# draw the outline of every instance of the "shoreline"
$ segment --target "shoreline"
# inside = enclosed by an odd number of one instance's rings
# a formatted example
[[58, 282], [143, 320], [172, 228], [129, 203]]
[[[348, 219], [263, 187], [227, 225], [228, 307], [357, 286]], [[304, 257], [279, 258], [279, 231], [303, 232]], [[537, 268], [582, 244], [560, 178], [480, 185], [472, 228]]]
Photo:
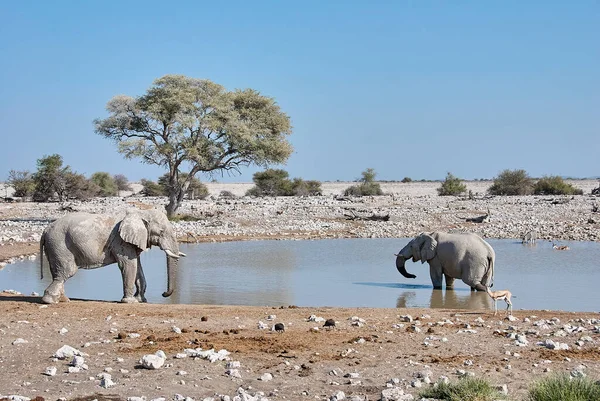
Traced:
[[[207, 183], [210, 195], [206, 200], [185, 200], [177, 212], [190, 218], [172, 223], [179, 240], [183, 242], [212, 242], [273, 239], [280, 240], [344, 238], [392, 238], [413, 237], [424, 231], [475, 232], [484, 238], [519, 239], [528, 231], [537, 230], [539, 240], [600, 241], [600, 212], [593, 212], [600, 202], [600, 198], [588, 194], [597, 184], [597, 180], [573, 180], [573, 185], [583, 189], [586, 195], [568, 196], [484, 196], [492, 181], [465, 181], [472, 197], [437, 196], [438, 182], [380, 183], [386, 195], [361, 197], [340, 197], [340, 193], [352, 183], [323, 183], [323, 196], [258, 198], [249, 197], [223, 198], [219, 196], [222, 190], [242, 195], [252, 184], [231, 184]], [[32, 244], [38, 242], [43, 229], [51, 221], [73, 211], [100, 213], [112, 213], [135, 207], [162, 207], [167, 203], [164, 197], [134, 196], [125, 197], [97, 198], [84, 202], [46, 203], [41, 204], [28, 202], [0, 203], [0, 260], [4, 263], [12, 258], [39, 252]], [[488, 215], [482, 223], [474, 223], [467, 220]], [[368, 220], [374, 216], [386, 216], [388, 221]]]

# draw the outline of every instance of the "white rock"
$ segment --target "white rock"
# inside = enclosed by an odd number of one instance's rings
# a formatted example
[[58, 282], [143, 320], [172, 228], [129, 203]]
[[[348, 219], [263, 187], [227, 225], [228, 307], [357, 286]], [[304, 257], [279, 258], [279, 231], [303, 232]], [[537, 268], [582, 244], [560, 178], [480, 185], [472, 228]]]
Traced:
[[335, 401], [344, 400], [346, 397], [344, 392], [342, 391], [337, 391], [336, 393], [332, 395], [329, 399], [331, 401]]
[[70, 358], [77, 355], [80, 356], [84, 356], [85, 354], [74, 348], [68, 345], [64, 345], [55, 352], [54, 357], [59, 359], [63, 359]]
[[48, 376], [55, 376], [56, 372], [57, 372], [57, 368], [53, 366], [51, 367], [47, 367], [45, 370], [44, 374]]
[[242, 377], [238, 369], [227, 369], [225, 372], [225, 374], [231, 377], [240, 378]]
[[28, 342], [28, 341], [22, 338], [19, 338], [15, 339], [12, 343], [12, 345], [27, 344]]
[[264, 381], [269, 381], [273, 379], [273, 377], [271, 373], [265, 373], [260, 376], [259, 380]]
[[110, 374], [104, 374], [100, 381], [100, 386], [104, 388], [109, 388], [114, 386], [115, 384], [112, 380], [112, 378]]
[[172, 331], [176, 333], [177, 334], [181, 334], [182, 332], [180, 328], [176, 326], [173, 326], [172, 329]]
[[62, 327], [59, 331], [59, 334], [63, 335], [67, 333], [68, 333], [68, 329], [67, 329], [63, 327], [63, 329]]
[[71, 361], [70, 364], [70, 366], [77, 367], [82, 367], [85, 363], [85, 361], [83, 357], [78, 355], [75, 355]]
[[394, 387], [390, 388], [387, 388], [381, 391], [381, 401], [407, 401], [415, 399], [411, 394], [404, 394], [404, 391], [398, 387]]
[[238, 361], [230, 361], [226, 363], [226, 369], [236, 369], [241, 367], [241, 363]]
[[144, 368], [153, 370], [162, 367], [165, 362], [165, 359], [155, 354], [147, 354], [149, 355], [144, 355], [140, 360], [139, 362]]

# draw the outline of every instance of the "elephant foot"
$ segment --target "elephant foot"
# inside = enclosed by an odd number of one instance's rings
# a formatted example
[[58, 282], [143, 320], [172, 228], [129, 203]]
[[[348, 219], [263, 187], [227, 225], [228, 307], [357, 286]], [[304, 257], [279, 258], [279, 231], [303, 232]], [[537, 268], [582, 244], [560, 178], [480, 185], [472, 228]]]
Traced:
[[59, 302], [59, 297], [57, 296], [55, 296], [45, 293], [41, 300], [43, 304], [55, 304]]
[[70, 302], [70, 300], [65, 294], [61, 294], [61, 296], [60, 296], [58, 301], [61, 302]]
[[441, 290], [442, 288], [442, 286], [441, 285], [437, 286], [434, 285], [433, 288], [437, 290]]
[[454, 286], [452, 285], [446, 285], [446, 289], [449, 290], [453, 290], [454, 288]]
[[134, 298], [136, 297], [123, 297], [120, 302], [123, 303], [138, 303], [138, 299]]
[[143, 303], [147, 303], [147, 298], [146, 300], [145, 296], [140, 296], [136, 295], [135, 298], [138, 302]]

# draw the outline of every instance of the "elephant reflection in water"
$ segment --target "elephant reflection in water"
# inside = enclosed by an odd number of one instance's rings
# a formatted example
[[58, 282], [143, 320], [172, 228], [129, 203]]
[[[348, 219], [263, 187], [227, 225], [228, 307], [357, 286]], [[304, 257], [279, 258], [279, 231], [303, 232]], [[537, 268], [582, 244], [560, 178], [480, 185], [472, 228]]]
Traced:
[[448, 291], [434, 289], [431, 294], [429, 306], [419, 305], [415, 302], [416, 296], [416, 291], [405, 291], [401, 293], [397, 299], [397, 308], [418, 307], [443, 308], [454, 309], [490, 309], [493, 303], [487, 294], [479, 292], [466, 292], [462, 294], [452, 290]]
[[470, 309], [468, 310], [481, 309], [490, 309], [492, 305], [491, 299], [488, 297], [486, 293], [478, 292], [473, 292], [471, 291], [461, 296], [455, 291], [449, 290], [451, 291], [436, 290], [434, 289], [431, 294], [430, 305], [431, 308]]

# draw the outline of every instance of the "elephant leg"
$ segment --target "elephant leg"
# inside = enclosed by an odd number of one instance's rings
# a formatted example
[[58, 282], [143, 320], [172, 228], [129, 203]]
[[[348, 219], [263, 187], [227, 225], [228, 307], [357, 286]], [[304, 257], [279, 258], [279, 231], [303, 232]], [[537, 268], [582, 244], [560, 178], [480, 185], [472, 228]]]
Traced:
[[443, 282], [443, 270], [441, 265], [439, 261], [433, 259], [428, 261], [430, 268], [430, 275], [431, 279], [434, 289], [441, 289]]
[[69, 298], [65, 294], [64, 283], [77, 272], [77, 267], [74, 260], [57, 262], [54, 258], [49, 258], [50, 269], [52, 274], [53, 280], [51, 284], [45, 289], [44, 294], [41, 301], [46, 304], [52, 304], [60, 302], [68, 302]]
[[118, 264], [121, 271], [123, 283], [123, 297], [120, 302], [125, 303], [137, 303], [138, 299], [135, 297], [136, 279], [138, 275], [138, 255], [118, 256]]
[[455, 278], [451, 277], [446, 274], [444, 274], [446, 284], [446, 288], [449, 289], [453, 289], [454, 285]]
[[136, 279], [135, 284], [136, 288], [136, 292], [134, 296], [139, 302], [147, 302], [145, 295], [146, 290], [147, 286], [145, 277], [139, 256], [138, 257], [137, 262], [138, 266]]

